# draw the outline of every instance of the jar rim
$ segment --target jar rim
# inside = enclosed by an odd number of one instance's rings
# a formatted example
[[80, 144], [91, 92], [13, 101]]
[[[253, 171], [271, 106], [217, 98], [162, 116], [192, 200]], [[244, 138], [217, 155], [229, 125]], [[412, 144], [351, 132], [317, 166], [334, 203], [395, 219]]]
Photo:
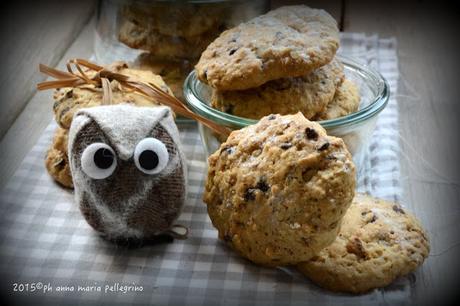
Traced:
[[[361, 109], [345, 116], [327, 120], [316, 121], [326, 129], [355, 125], [374, 117], [383, 110], [389, 101], [390, 91], [389, 85], [385, 78], [378, 72], [367, 65], [361, 64], [354, 59], [344, 56], [337, 56], [344, 66], [353, 70], [364, 79], [369, 80], [373, 83], [377, 90], [375, 95], [370, 103]], [[183, 90], [184, 96], [188, 106], [191, 110], [219, 124], [230, 127], [235, 127], [240, 128], [257, 123], [258, 120], [241, 117], [223, 112], [212, 107], [198, 97], [196, 85], [200, 84], [207, 86], [197, 79], [195, 70], [191, 70], [184, 83]]]

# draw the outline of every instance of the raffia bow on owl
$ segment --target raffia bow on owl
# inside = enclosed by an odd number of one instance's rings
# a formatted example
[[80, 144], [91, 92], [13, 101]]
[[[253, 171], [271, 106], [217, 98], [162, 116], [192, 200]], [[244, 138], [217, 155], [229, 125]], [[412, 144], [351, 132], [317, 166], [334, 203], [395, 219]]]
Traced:
[[[143, 82], [87, 61], [79, 59], [70, 61], [67, 65], [67, 73], [40, 64], [40, 71], [57, 79], [37, 84], [38, 90], [66, 87], [73, 87], [90, 84], [103, 89], [103, 105], [79, 110], [74, 116], [69, 132], [68, 156], [75, 189], [75, 197], [86, 220], [93, 228], [111, 240], [149, 239], [165, 233], [176, 238], [185, 238], [188, 230], [174, 224], [180, 213], [185, 201], [187, 183], [186, 162], [180, 146], [179, 133], [171, 109], [176, 113], [199, 121], [221, 134], [228, 134], [229, 130], [191, 112], [182, 102], [165, 92], [154, 84]], [[167, 106], [152, 107], [139, 107], [125, 104], [111, 105], [111, 84], [114, 80], [127, 90], [133, 90]], [[76, 68], [77, 72], [73, 72], [72, 65]]]
[[67, 87], [75, 87], [87, 84], [102, 88], [103, 92], [103, 105], [111, 105], [112, 90], [110, 85], [112, 81], [117, 81], [123, 90], [135, 91], [150, 98], [160, 104], [170, 107], [176, 114], [181, 115], [200, 122], [214, 131], [218, 134], [228, 136], [231, 131], [227, 128], [216, 123], [193, 112], [178, 99], [163, 90], [153, 83], [148, 82], [144, 82], [130, 76], [114, 71], [113, 67], [125, 64], [124, 62], [117, 62], [108, 67], [104, 67], [83, 59], [73, 59], [68, 61], [66, 65], [68, 71], [63, 71], [41, 64], [39, 66], [39, 71], [44, 74], [57, 79], [55, 80], [42, 82], [36, 85], [38, 90], [43, 90]]

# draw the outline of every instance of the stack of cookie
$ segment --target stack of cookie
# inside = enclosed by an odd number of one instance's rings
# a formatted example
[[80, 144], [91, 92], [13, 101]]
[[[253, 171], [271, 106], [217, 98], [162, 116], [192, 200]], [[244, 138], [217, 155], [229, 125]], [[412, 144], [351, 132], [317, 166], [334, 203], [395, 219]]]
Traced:
[[136, 62], [140, 65], [142, 69], [147, 69], [164, 77], [165, 81], [172, 89], [176, 97], [182, 100], [182, 84], [203, 51], [225, 28], [224, 24], [228, 3], [213, 3], [205, 5], [200, 4], [172, 3], [150, 3], [138, 1], [123, 6], [120, 11], [120, 25], [118, 33], [119, 41], [132, 48], [148, 51], [140, 56]]
[[227, 6], [221, 3], [217, 3], [213, 5], [186, 4], [154, 3], [144, 3], [140, 1], [123, 6], [120, 13], [122, 20], [119, 31], [119, 40], [132, 48], [146, 50], [156, 57], [164, 59], [197, 59], [201, 53], [212, 40], [215, 39], [224, 28], [225, 15]]
[[164, 81], [172, 91], [175, 97], [184, 102], [183, 93], [183, 85], [186, 77], [193, 68], [193, 64], [188, 60], [184, 60], [180, 61], [160, 59], [149, 53], [141, 53], [136, 59], [133, 64], [134, 68], [142, 70], [149, 71], [157, 75], [161, 76]]
[[213, 42], [205, 50], [195, 68], [199, 79], [213, 88], [211, 104], [215, 109], [246, 118], [257, 119], [270, 114], [291, 114], [301, 111], [307, 119], [320, 120], [330, 119], [350, 114], [358, 109], [360, 100], [358, 89], [351, 81], [345, 79], [343, 66], [335, 56], [339, 43], [339, 33], [336, 22], [327, 12], [301, 5], [281, 7], [224, 32]]
[[[46, 169], [53, 178], [61, 185], [68, 188], [73, 188], [72, 178], [69, 165], [67, 149], [68, 145], [68, 131], [72, 122], [73, 116], [79, 109], [92, 107], [102, 105], [103, 97], [103, 89], [93, 84], [85, 84], [77, 87], [56, 89], [53, 97], [55, 101], [53, 108], [55, 119], [58, 125], [52, 144], [46, 155], [45, 162]], [[150, 98], [136, 92], [122, 88], [117, 81], [112, 81], [111, 84], [112, 93], [111, 104], [127, 103], [139, 106], [156, 106], [158, 104]], [[140, 81], [152, 83], [156, 85], [171, 95], [172, 92], [159, 75], [156, 75], [149, 71], [144, 71], [136, 69], [130, 69], [124, 62], [118, 62], [108, 66], [111, 71], [127, 75]], [[86, 73], [91, 78], [95, 73], [94, 71], [90, 71]]]
[[360, 293], [388, 285], [397, 278], [413, 271], [422, 264], [429, 252], [429, 242], [426, 234], [419, 222], [399, 205], [360, 194], [355, 194], [355, 168], [350, 155], [342, 139], [327, 135], [320, 124], [307, 120], [301, 113], [293, 115], [268, 115], [255, 124], [232, 132], [228, 138], [208, 160], [209, 167], [204, 197], [210, 219], [218, 231], [219, 237], [240, 254], [255, 263], [267, 266], [294, 266], [318, 285], [336, 291]]

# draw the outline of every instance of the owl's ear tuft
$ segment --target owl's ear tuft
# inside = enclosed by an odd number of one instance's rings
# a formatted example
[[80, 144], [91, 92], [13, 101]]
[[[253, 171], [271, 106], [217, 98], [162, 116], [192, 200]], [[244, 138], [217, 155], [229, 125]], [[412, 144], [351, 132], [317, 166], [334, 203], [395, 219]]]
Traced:
[[171, 116], [172, 116], [172, 111], [170, 107], [164, 106], [160, 106], [158, 107], [157, 107], [160, 113], [159, 116], [160, 120], [167, 118]]
[[72, 154], [72, 148], [78, 134], [85, 126], [91, 122], [91, 119], [86, 115], [85, 114], [78, 111], [74, 116], [69, 130], [68, 143], [68, 153], [70, 157]]

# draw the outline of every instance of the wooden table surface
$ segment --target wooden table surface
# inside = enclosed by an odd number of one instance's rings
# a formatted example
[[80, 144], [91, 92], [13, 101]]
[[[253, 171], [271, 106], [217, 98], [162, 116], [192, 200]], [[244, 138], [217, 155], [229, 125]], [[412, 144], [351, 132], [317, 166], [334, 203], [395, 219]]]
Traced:
[[[400, 113], [400, 132], [402, 175], [405, 203], [420, 219], [429, 232], [432, 248], [430, 256], [425, 263], [415, 274], [416, 280], [411, 303], [440, 303], [453, 295], [456, 289], [456, 281], [460, 255], [460, 225], [459, 176], [458, 172], [459, 138], [456, 134], [458, 128], [460, 87], [457, 83], [458, 62], [457, 58], [458, 36], [455, 32], [458, 15], [454, 9], [447, 6], [441, 8], [433, 2], [407, 1], [324, 1], [317, 0], [303, 2], [312, 6], [326, 9], [338, 20], [342, 31], [376, 33], [383, 37], [397, 37], [400, 72], [399, 91], [397, 95]], [[50, 92], [36, 92], [34, 84], [44, 79], [37, 71], [38, 62], [63, 68], [66, 60], [75, 57], [87, 58], [93, 53], [95, 0], [61, 2], [50, 0], [39, 6], [20, 4], [3, 9], [7, 18], [2, 19], [0, 28], [2, 40], [1, 54], [2, 80], [0, 84], [0, 188], [5, 184], [52, 119], [52, 101]], [[284, 4], [298, 3], [302, 1], [271, 1], [272, 8]]]

